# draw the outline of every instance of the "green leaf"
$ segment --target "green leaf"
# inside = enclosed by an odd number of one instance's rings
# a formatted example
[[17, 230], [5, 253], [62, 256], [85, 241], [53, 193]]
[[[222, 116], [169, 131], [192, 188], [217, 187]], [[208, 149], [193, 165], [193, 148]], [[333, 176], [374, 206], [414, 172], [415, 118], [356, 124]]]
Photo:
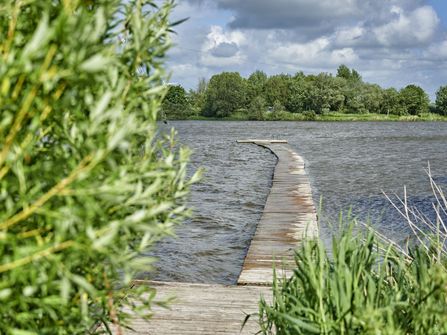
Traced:
[[78, 275], [72, 274], [70, 279], [75, 283], [82, 288], [87, 292], [91, 294], [92, 296], [96, 294], [96, 290], [94, 286], [90, 283], [83, 277]]
[[101, 97], [99, 101], [91, 112], [89, 117], [93, 120], [100, 120], [104, 119], [104, 115], [103, 114], [109, 104], [110, 101], [112, 97], [112, 92], [110, 91], [106, 91]]
[[9, 333], [12, 335], [38, 335], [38, 333], [21, 329], [9, 329]]
[[107, 57], [101, 54], [96, 54], [91, 57], [82, 63], [79, 68], [83, 71], [87, 72], [92, 73], [98, 72], [106, 70], [109, 65], [111, 64], [111, 60], [110, 57]]
[[22, 56], [26, 58], [30, 57], [34, 53], [39, 50], [44, 50], [46, 44], [50, 36], [49, 19], [47, 13], [43, 13], [42, 18], [30, 41], [28, 42], [24, 48]]
[[9, 288], [4, 289], [0, 290], [0, 300], [4, 300], [9, 298], [12, 293], [12, 290]]

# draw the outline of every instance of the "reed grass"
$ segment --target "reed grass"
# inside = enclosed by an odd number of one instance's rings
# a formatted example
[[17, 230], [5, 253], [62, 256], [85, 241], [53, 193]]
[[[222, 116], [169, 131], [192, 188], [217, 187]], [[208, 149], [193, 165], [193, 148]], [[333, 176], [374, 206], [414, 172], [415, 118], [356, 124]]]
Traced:
[[330, 254], [322, 241], [316, 240], [305, 240], [295, 255], [296, 268], [291, 278], [275, 278], [273, 284], [273, 301], [271, 305], [262, 299], [260, 303], [260, 324], [262, 334], [437, 334], [447, 334], [447, 277], [446, 264], [447, 252], [445, 244], [447, 237], [446, 221], [447, 201], [442, 189], [435, 183], [428, 168], [428, 173], [435, 198], [433, 205], [436, 220], [431, 220], [417, 209], [410, 206], [405, 193], [403, 198], [399, 198], [392, 203], [412, 229], [418, 241], [415, 245], [400, 246], [372, 229], [356, 229], [360, 224], [353, 218], [345, 218], [345, 225], [333, 235], [332, 251]]

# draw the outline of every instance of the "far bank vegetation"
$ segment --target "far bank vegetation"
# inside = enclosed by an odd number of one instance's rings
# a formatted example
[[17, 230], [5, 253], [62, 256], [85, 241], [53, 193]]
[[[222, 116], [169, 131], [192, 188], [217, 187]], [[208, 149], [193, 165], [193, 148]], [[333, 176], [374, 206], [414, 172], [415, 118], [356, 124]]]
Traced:
[[294, 75], [282, 74], [269, 76], [261, 71], [256, 71], [245, 79], [237, 72], [224, 72], [212, 76], [209, 81], [201, 78], [196, 89], [187, 91], [180, 85], [170, 85], [164, 100], [161, 118], [166, 119], [216, 119], [239, 120], [377, 120], [385, 119], [392, 120], [443, 119], [447, 114], [447, 86], [440, 87], [436, 95], [436, 102], [432, 104], [426, 92], [419, 86], [411, 84], [399, 90], [392, 88], [383, 88], [378, 85], [365, 82], [357, 71], [341, 64], [335, 76], [329, 73], [321, 73], [317, 75], [309, 75], [299, 72]]

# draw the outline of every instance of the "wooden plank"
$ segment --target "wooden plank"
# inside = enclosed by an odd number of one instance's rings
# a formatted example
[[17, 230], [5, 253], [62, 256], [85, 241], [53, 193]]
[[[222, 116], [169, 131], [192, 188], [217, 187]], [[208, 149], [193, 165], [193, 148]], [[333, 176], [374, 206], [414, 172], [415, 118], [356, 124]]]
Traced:
[[255, 143], [253, 144], [259, 143], [263, 143], [267, 144], [272, 143], [288, 143], [288, 141], [286, 140], [279, 140], [275, 139], [267, 140], [251, 139], [247, 139], [245, 140], [238, 140], [235, 142], [240, 143]]
[[273, 279], [272, 265], [281, 270], [281, 275], [290, 276], [295, 265], [294, 260], [294, 252], [304, 238], [318, 236], [317, 218], [312, 196], [311, 186], [305, 171], [304, 161], [287, 143], [274, 143], [260, 140], [252, 142], [269, 149], [278, 157], [270, 192], [266, 201], [262, 216], [248, 250], [241, 273], [238, 280], [238, 285], [270, 285]]
[[[176, 297], [168, 309], [154, 305], [152, 310], [154, 314], [151, 320], [147, 321], [137, 318], [132, 320], [132, 330], [124, 330], [124, 335], [146, 335], [153, 334], [162, 335], [199, 334], [224, 334], [228, 335], [241, 334], [254, 334], [260, 331], [258, 321], [259, 301], [262, 295], [270, 303], [272, 298], [271, 288], [257, 286], [249, 287], [206, 284], [170, 283], [138, 281], [137, 285], [150, 285], [157, 290], [156, 300], [162, 300], [172, 297]], [[250, 317], [241, 333], [241, 326], [247, 314], [254, 314]], [[114, 334], [118, 334], [115, 328]]]

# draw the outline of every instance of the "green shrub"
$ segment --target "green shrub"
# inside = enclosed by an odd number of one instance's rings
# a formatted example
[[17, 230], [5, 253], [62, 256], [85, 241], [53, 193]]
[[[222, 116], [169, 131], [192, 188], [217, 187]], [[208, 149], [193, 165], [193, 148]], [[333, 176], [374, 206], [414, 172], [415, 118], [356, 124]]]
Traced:
[[264, 98], [261, 96], [256, 96], [251, 102], [249, 106], [248, 113], [248, 119], [251, 120], [256, 120], [261, 121], [264, 119], [264, 115], [266, 107], [266, 103]]
[[[0, 3], [0, 198], [0, 334], [87, 334], [98, 320], [116, 326], [125, 324], [125, 316], [121, 307], [127, 305], [130, 312], [138, 309], [129, 303], [122, 288], [128, 286], [135, 272], [150, 268], [150, 260], [138, 256], [159, 238], [172, 233], [173, 226], [182, 220], [187, 213], [184, 203], [190, 181], [185, 179], [188, 150], [173, 151], [173, 137], [162, 139], [156, 137], [155, 120], [164, 92], [163, 56], [169, 47], [169, 15], [173, 4], [169, 0], [157, 9], [154, 1], [116, 0], [82, 1], [78, 0], [56, 1], [44, 0], [10, 1]], [[141, 313], [150, 305], [153, 294], [143, 297], [143, 287], [135, 290], [134, 298], [143, 302]]]
[[422, 246], [412, 248], [409, 254], [393, 244], [385, 243], [375, 232], [353, 233], [353, 225], [351, 224], [334, 237], [332, 254], [330, 257], [322, 242], [315, 240], [305, 241], [296, 254], [296, 267], [290, 280], [276, 278], [273, 284], [273, 301], [271, 305], [262, 300], [260, 306], [262, 334], [434, 334], [445, 334], [447, 330], [447, 311], [446, 298], [447, 273], [444, 265], [446, 260], [440, 261]]
[[316, 113], [313, 111], [306, 111], [302, 113], [304, 114], [303, 115], [305, 119], [305, 120], [310, 121], [315, 121], [317, 117]]
[[226, 118], [230, 120], [238, 120], [243, 121], [248, 120], [248, 110], [243, 108], [241, 108], [236, 110], [227, 117]]
[[305, 119], [302, 113], [293, 113], [284, 110], [280, 111], [276, 111], [268, 112], [264, 113], [264, 119], [268, 121], [304, 121]]
[[447, 115], [447, 86], [441, 86], [436, 93], [436, 100], [434, 108], [430, 108], [431, 113], [435, 112], [438, 113], [442, 115]]

